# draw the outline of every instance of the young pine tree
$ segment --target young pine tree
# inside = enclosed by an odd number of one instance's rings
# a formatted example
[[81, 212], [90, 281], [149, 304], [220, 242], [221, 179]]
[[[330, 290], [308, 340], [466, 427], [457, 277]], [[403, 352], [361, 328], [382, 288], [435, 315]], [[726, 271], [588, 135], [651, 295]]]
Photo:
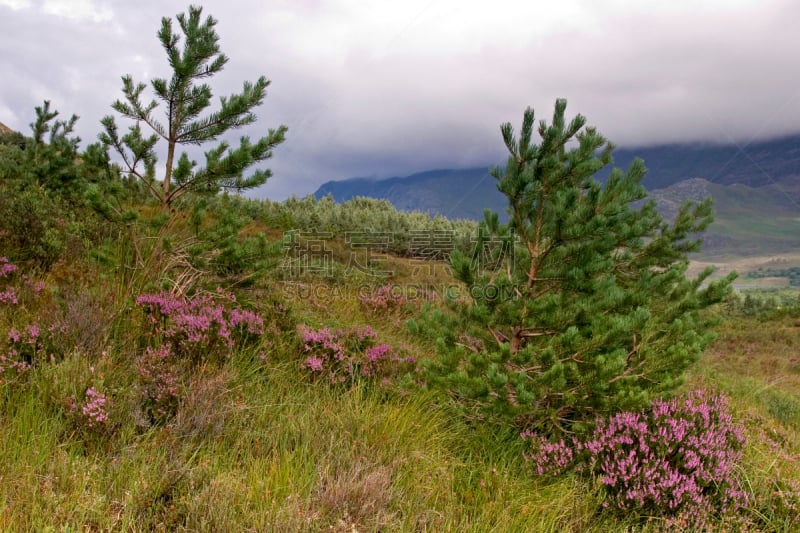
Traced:
[[82, 204], [88, 187], [93, 184], [106, 187], [115, 183], [119, 175], [110, 164], [105, 152], [99, 143], [91, 145], [83, 152], [79, 151], [80, 138], [73, 133], [78, 117], [74, 114], [67, 120], [58, 120], [59, 112], [50, 108], [50, 101], [45, 100], [42, 106], [35, 106], [36, 119], [30, 125], [33, 136], [29, 138], [15, 132], [0, 137], [0, 185], [8, 185], [20, 191], [33, 188], [41, 188], [74, 206]]
[[[457, 278], [467, 286], [469, 297], [452, 302], [456, 312], [435, 315], [432, 323], [440, 354], [427, 369], [429, 384], [442, 387], [471, 407], [473, 414], [549, 433], [581, 430], [600, 416], [645, 405], [654, 395], [670, 392], [712, 338], [710, 318], [700, 311], [727, 295], [732, 277], [709, 283], [710, 269], [689, 281], [687, 253], [698, 250], [701, 242], [694, 237], [712, 222], [711, 201], [684, 205], [672, 223], [664, 222], [652, 202], [640, 203], [647, 194], [641, 183], [646, 167], [637, 159], [626, 172], [614, 169], [604, 184], [593, 177], [612, 161], [612, 145], [579, 115], [567, 123], [565, 118], [566, 100], [557, 100], [551, 124], [542, 121], [534, 130], [534, 110], [526, 109], [519, 138], [507, 122], [500, 129], [510, 155], [505, 170], [492, 169], [499, 189], [508, 199], [509, 225], [498, 224], [497, 215], [488, 212], [479, 229], [479, 241], [471, 258], [454, 251], [450, 260]], [[539, 133], [540, 143], [533, 143], [534, 132]]]
[[[173, 72], [170, 80], [159, 78], [152, 80], [151, 85], [157, 99], [144, 104], [141, 97], [147, 85], [134, 83], [130, 75], [122, 77], [125, 102], [118, 100], [111, 105], [120, 115], [136, 121], [122, 137], [113, 116], [102, 119], [104, 130], [99, 139], [120, 153], [127, 172], [141, 180], [160, 203], [166, 208], [188, 191], [216, 193], [221, 189], [244, 190], [262, 185], [271, 175], [270, 170], [257, 170], [247, 177], [242, 176], [249, 167], [272, 156], [272, 149], [283, 141], [287, 129], [284, 125], [270, 131], [253, 144], [248, 137], [241, 137], [239, 147], [231, 148], [226, 141], [222, 141], [205, 153], [205, 166], [200, 167], [184, 152], [177, 156], [178, 146], [199, 145], [215, 141], [227, 131], [251, 124], [257, 119], [252, 110], [263, 102], [269, 82], [263, 75], [254, 83], [245, 82], [241, 93], [221, 98], [219, 110], [200, 116], [211, 105], [212, 89], [203, 81], [222, 71], [228, 59], [219, 49], [215, 26], [217, 21], [210, 16], [202, 20], [202, 7], [191, 6], [187, 14], [177, 14], [180, 33], [174, 32], [171, 18], [164, 17], [158, 36]], [[166, 162], [160, 176], [156, 176], [157, 157], [155, 147], [159, 140], [166, 142]], [[161, 101], [164, 105], [164, 122], [157, 120], [153, 114]], [[146, 137], [141, 127], [142, 122], [154, 132]]]

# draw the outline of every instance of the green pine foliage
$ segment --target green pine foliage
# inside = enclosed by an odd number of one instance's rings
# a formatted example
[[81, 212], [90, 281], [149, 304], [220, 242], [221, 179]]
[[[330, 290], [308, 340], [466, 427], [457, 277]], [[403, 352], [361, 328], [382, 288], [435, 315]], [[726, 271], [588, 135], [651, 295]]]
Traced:
[[243, 207], [257, 201], [233, 197], [226, 194], [211, 198], [200, 198], [193, 207], [191, 218], [192, 230], [198, 242], [190, 249], [191, 261], [195, 268], [210, 272], [232, 284], [248, 285], [274, 270], [283, 258], [285, 245], [282, 239], [270, 241], [264, 232], [264, 228], [254, 224], [254, 220]]
[[4, 135], [0, 140], [0, 183], [19, 191], [40, 187], [73, 205], [84, 205], [87, 189], [91, 186], [112, 190], [120, 184], [118, 171], [110, 163], [106, 152], [100, 144], [92, 144], [82, 153], [79, 146], [81, 139], [73, 133], [79, 116], [73, 115], [67, 120], [58, 120], [59, 112], [50, 108], [50, 101], [45, 100], [42, 106], [35, 107], [36, 120], [30, 124], [33, 137], [26, 137], [16, 132]]
[[31, 123], [32, 137], [27, 137], [17, 132], [7, 133], [0, 137], [0, 216], [0, 249], [13, 249], [14, 260], [33, 263], [46, 269], [67, 255], [82, 255], [90, 243], [100, 239], [105, 230], [96, 214], [111, 215], [110, 208], [128, 193], [116, 167], [110, 163], [106, 152], [100, 144], [94, 144], [81, 151], [79, 138], [73, 133], [78, 116], [73, 115], [67, 120], [58, 120], [59, 112], [51, 108], [50, 101], [44, 101], [43, 105], [35, 108], [35, 121]]
[[[257, 119], [252, 110], [263, 102], [269, 82], [263, 75], [255, 83], [245, 82], [241, 93], [220, 98], [219, 110], [200, 116], [211, 104], [212, 90], [204, 81], [222, 71], [229, 59], [219, 50], [219, 37], [215, 30], [217, 21], [210, 16], [202, 20], [202, 7], [191, 6], [187, 14], [177, 14], [180, 33], [175, 32], [170, 18], [164, 16], [158, 36], [173, 72], [169, 80], [161, 78], [153, 79], [150, 84], [157, 99], [143, 104], [144, 83], [135, 83], [130, 75], [122, 76], [124, 101], [118, 100], [111, 104], [114, 110], [135, 123], [122, 135], [113, 117], [107, 115], [102, 121], [104, 132], [99, 136], [102, 142], [120, 153], [127, 173], [144, 183], [154, 198], [167, 208], [187, 192], [216, 193], [223, 189], [241, 191], [262, 185], [272, 175], [268, 169], [259, 169], [245, 177], [244, 172], [252, 166], [271, 157], [273, 148], [283, 141], [287, 128], [283, 126], [269, 130], [267, 135], [252, 143], [247, 136], [240, 137], [239, 147], [231, 147], [227, 141], [221, 140], [205, 153], [205, 166], [199, 166], [186, 152], [176, 153], [177, 147], [200, 145], [216, 141], [228, 131], [252, 124]], [[166, 142], [166, 162], [161, 176], [156, 175], [157, 156], [155, 147], [160, 140]], [[166, 122], [160, 122], [153, 114], [160, 102], [164, 104]], [[153, 131], [151, 135], [144, 135], [141, 122]]]
[[733, 276], [709, 282], [710, 268], [693, 280], [687, 279], [688, 253], [698, 250], [701, 242], [694, 237], [712, 222], [711, 202], [684, 205], [673, 222], [664, 222], [652, 203], [635, 204], [647, 195], [641, 181], [645, 174], [644, 164], [637, 159], [626, 172], [616, 168], [604, 184], [592, 177], [612, 162], [612, 145], [579, 115], [566, 122], [566, 100], [557, 100], [551, 124], [541, 121], [536, 131], [541, 140], [534, 144], [534, 110], [526, 109], [519, 138], [508, 123], [500, 128], [510, 155], [505, 169], [492, 170], [499, 189], [508, 197], [510, 224], [499, 224], [496, 216], [488, 212], [479, 232], [482, 237], [471, 257], [455, 251], [450, 259], [456, 276], [465, 284], [469, 296], [452, 300], [453, 313], [438, 313], [428, 322], [412, 324], [436, 336], [440, 357], [428, 367], [429, 381], [474, 408], [473, 414], [549, 433], [581, 430], [597, 418], [624, 409], [639, 408], [655, 396], [670, 392], [712, 339], [711, 322], [701, 311], [727, 295]]

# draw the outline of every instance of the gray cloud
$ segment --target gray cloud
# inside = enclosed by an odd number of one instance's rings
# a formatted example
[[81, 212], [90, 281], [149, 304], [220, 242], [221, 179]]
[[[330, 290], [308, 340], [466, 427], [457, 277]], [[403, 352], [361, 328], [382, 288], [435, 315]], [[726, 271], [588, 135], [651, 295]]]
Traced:
[[[792, 0], [629, 2], [619, 0], [552, 2], [417, 0], [406, 2], [358, 2], [354, 0], [252, 1], [229, 3], [215, 0], [205, 2], [205, 12], [218, 19], [222, 50], [231, 58], [227, 68], [212, 84], [218, 96], [240, 89], [241, 82], [265, 74], [273, 83], [256, 125], [244, 133], [254, 136], [281, 123], [289, 126], [288, 139], [268, 164], [276, 176], [255, 195], [274, 198], [311, 193], [323, 181], [354, 176], [392, 176], [438, 167], [469, 166], [502, 162], [503, 154], [497, 126], [504, 120], [517, 124], [526, 105], [534, 106], [540, 119], [549, 117], [555, 97], [568, 97], [570, 112], [583, 114], [618, 146], [680, 141], [744, 142], [800, 130], [800, 72], [796, 67], [800, 35], [793, 26], [800, 17], [800, 5]], [[26, 132], [35, 106], [47, 97], [63, 114], [80, 114], [79, 132], [85, 143], [93, 142], [112, 101], [120, 97], [120, 76], [129, 73], [140, 82], [169, 74], [155, 34], [162, 18], [186, 10], [183, 2], [72, 0], [0, 0], [0, 45], [6, 52], [0, 58], [0, 121]]]

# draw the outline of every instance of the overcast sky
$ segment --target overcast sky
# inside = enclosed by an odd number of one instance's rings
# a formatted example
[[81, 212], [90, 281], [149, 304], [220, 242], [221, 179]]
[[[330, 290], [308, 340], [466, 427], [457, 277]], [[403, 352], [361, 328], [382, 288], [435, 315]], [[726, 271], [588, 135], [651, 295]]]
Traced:
[[[217, 18], [221, 49], [231, 59], [223, 72], [211, 81], [216, 96], [230, 94], [262, 74], [272, 81], [265, 104], [257, 110], [259, 122], [239, 133], [255, 137], [280, 123], [289, 126], [288, 136], [268, 165], [275, 176], [253, 195], [277, 199], [311, 193], [324, 181], [357, 176], [387, 177], [438, 168], [490, 165], [505, 161], [498, 125], [506, 120], [518, 125], [526, 105], [533, 106], [539, 118], [549, 117], [556, 97], [568, 98], [568, 114], [581, 113], [615, 144], [629, 146], [678, 141], [747, 142], [800, 130], [800, 3], [796, 0], [477, 0], [231, 0], [204, 1], [204, 14]], [[64, 115], [79, 114], [78, 131], [85, 145], [96, 140], [101, 116], [111, 113], [110, 103], [121, 96], [121, 75], [130, 73], [137, 82], [170, 75], [156, 35], [162, 17], [185, 11], [189, 3], [151, 0], [0, 0], [0, 122], [28, 134], [34, 107], [47, 98]]]

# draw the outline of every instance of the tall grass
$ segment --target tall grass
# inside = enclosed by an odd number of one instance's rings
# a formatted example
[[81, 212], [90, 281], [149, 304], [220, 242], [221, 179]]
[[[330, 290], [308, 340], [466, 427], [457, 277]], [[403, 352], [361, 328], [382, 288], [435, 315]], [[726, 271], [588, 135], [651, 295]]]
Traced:
[[[385, 393], [363, 384], [347, 389], [311, 386], [293, 364], [283, 363], [267, 369], [256, 359], [242, 358], [221, 369], [207, 369], [202, 384], [185, 399], [173, 425], [138, 431], [133, 421], [123, 421], [112, 435], [76, 434], [55, 404], [43, 409], [43, 391], [59, 390], [78, 364], [76, 355], [32, 376], [24, 391], [7, 388], [0, 437], [3, 482], [0, 486], [3, 527], [12, 530], [42, 531], [49, 527], [99, 530], [284, 531], [358, 530], [363, 531], [474, 531], [577, 530], [589, 521], [594, 506], [586, 503], [580, 482], [569, 480], [540, 492], [533, 487], [513, 447], [506, 449], [497, 442], [476, 446], [472, 429], [461, 426], [441, 407], [424, 395], [386, 398]], [[202, 388], [217, 388], [205, 396]]]

